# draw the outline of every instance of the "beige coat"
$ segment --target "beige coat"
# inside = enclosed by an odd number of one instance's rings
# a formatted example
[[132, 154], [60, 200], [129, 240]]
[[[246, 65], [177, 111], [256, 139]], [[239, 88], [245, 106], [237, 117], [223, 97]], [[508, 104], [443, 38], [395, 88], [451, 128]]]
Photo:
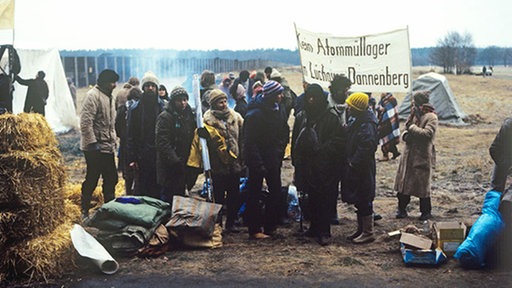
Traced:
[[405, 141], [405, 148], [400, 160], [395, 182], [395, 191], [402, 194], [416, 196], [422, 198], [430, 197], [431, 187], [431, 178], [435, 163], [435, 150], [434, 141], [436, 132], [438, 125], [438, 116], [434, 113], [427, 113], [420, 117], [419, 125], [413, 124], [403, 133], [409, 133]]
[[84, 100], [80, 114], [80, 121], [81, 139], [80, 148], [84, 151], [92, 150], [89, 144], [97, 143], [99, 148], [102, 153], [116, 153], [116, 142], [115, 121], [116, 113], [114, 100], [112, 96], [107, 95], [99, 90], [97, 86], [96, 86], [90, 90], [89, 90]]
[[[213, 151], [210, 151], [211, 164], [213, 173], [224, 175], [232, 173], [240, 173], [242, 170], [242, 163], [240, 147], [240, 142], [243, 125], [243, 119], [239, 113], [231, 109], [230, 108], [230, 113], [225, 122], [220, 120], [214, 116], [211, 110], [205, 112], [203, 122], [215, 128], [221, 136], [225, 139], [225, 143], [229, 153], [237, 157], [229, 163], [224, 163], [221, 156], [223, 151], [217, 151], [214, 155]], [[209, 149], [213, 148], [209, 143]]]

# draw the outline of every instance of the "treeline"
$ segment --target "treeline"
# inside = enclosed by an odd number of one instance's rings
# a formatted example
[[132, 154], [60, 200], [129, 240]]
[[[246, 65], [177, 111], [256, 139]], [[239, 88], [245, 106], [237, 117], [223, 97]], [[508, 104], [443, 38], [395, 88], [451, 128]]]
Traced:
[[[70, 51], [64, 50], [60, 51], [61, 57], [99, 57], [106, 56], [147, 57], [149, 56], [157, 58], [162, 57], [166, 58], [185, 59], [223, 59], [244, 61], [249, 60], [262, 60], [296, 66], [300, 65], [300, 58], [298, 50], [280, 49], [264, 49], [242, 50], [210, 50], [206, 51], [198, 50], [176, 50], [154, 49], [110, 49], [106, 50], [76, 50]], [[484, 65], [510, 65], [511, 61], [503, 60], [503, 53], [498, 53], [501, 51], [507, 51], [512, 48], [503, 48], [492, 46], [485, 48], [476, 48], [476, 58], [473, 64], [477, 66]], [[412, 66], [425, 66], [434, 65], [431, 56], [437, 47], [428, 47], [424, 48], [411, 48]]]

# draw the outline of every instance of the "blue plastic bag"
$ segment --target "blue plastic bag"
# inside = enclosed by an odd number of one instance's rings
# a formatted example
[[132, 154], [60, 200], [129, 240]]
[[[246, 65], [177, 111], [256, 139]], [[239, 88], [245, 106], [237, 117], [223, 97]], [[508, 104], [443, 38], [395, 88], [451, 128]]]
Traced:
[[461, 244], [454, 255], [454, 258], [459, 260], [462, 267], [472, 269], [481, 268], [485, 266], [485, 256], [489, 250], [498, 238], [504, 227], [504, 223], [500, 213], [498, 210], [500, 202], [501, 193], [493, 190], [486, 193], [482, 210], [482, 214], [472, 226], [468, 236]]

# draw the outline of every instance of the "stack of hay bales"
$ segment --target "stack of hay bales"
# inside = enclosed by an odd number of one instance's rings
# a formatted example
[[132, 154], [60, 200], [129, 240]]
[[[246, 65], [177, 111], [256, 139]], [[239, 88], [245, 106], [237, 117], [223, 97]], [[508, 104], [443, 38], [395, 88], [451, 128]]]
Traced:
[[22, 113], [18, 115], [8, 114], [0, 115], [0, 277], [0, 281], [16, 279], [45, 280], [56, 277], [74, 267], [75, 252], [72, 246], [69, 232], [74, 222], [79, 221], [80, 211], [78, 206], [65, 198], [64, 188], [66, 177], [61, 154], [54, 134], [43, 116], [32, 113]]

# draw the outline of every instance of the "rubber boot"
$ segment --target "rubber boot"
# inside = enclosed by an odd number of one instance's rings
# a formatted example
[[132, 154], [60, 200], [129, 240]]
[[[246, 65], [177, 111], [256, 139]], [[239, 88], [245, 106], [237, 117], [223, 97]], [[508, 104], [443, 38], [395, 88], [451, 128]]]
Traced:
[[373, 242], [375, 239], [373, 231], [374, 224], [373, 215], [369, 215], [367, 216], [363, 216], [362, 219], [362, 234], [352, 240], [353, 243], [358, 244]]
[[354, 240], [352, 239], [356, 238], [361, 235], [363, 229], [362, 216], [361, 217], [358, 213], [357, 218], [357, 220], [358, 226], [356, 231], [352, 234], [346, 237], [347, 240]]
[[426, 197], [428, 198], [420, 198], [420, 209], [421, 215], [418, 220], [423, 220], [421, 221], [427, 220], [432, 218], [431, 211], [431, 201], [430, 197]]
[[406, 195], [399, 193], [397, 193], [398, 203], [398, 210], [396, 216], [396, 218], [400, 219], [405, 218], [409, 215], [408, 214], [406, 210], [408, 203], [409, 205], [410, 199], [410, 195]]

